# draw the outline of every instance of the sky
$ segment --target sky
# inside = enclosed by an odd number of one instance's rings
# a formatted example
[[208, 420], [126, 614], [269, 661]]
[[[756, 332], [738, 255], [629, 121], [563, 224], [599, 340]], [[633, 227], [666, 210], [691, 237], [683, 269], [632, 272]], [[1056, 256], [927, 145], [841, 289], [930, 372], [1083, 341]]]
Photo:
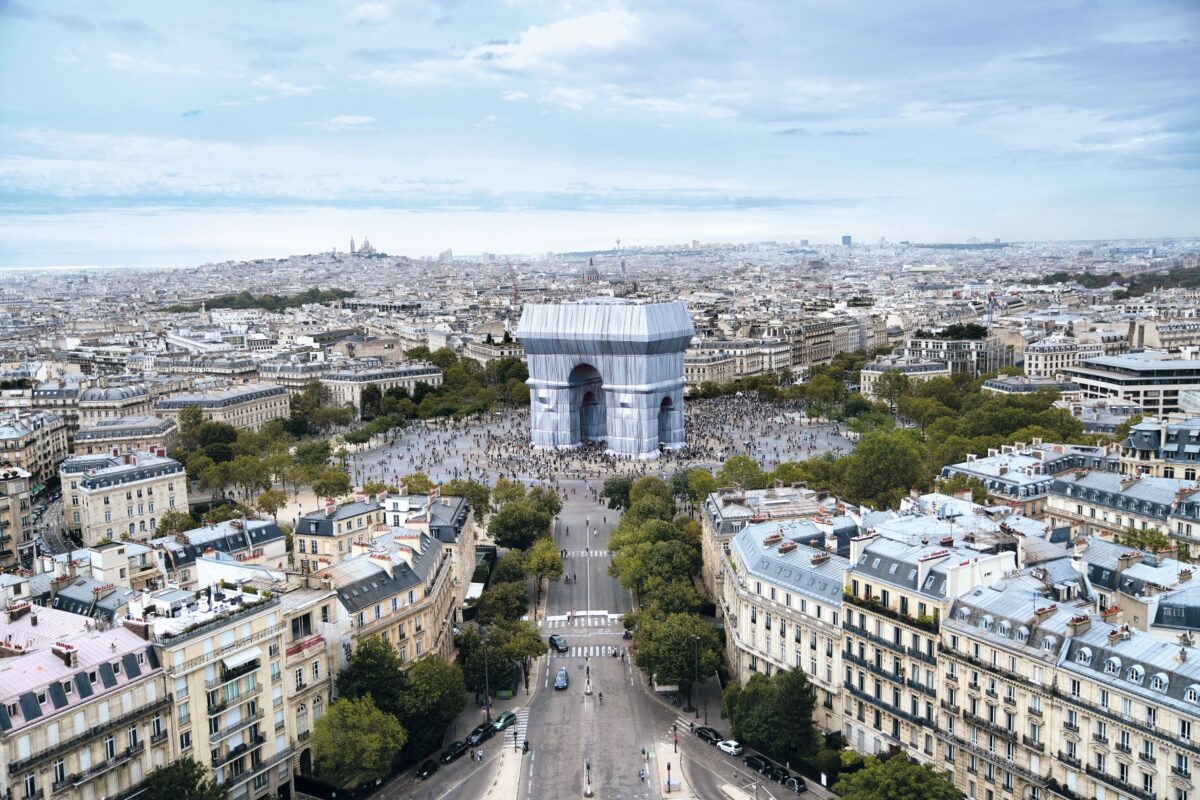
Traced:
[[0, 0], [0, 267], [87, 265], [170, 266], [347, 248], [351, 235], [393, 254], [536, 253], [690, 241], [835, 240], [848, 233], [858, 241], [1066, 240], [1200, 235], [1200, 3], [1195, 0], [932, 2], [925, 0], [640, 0], [628, 3], [542, 0], [171, 0]]

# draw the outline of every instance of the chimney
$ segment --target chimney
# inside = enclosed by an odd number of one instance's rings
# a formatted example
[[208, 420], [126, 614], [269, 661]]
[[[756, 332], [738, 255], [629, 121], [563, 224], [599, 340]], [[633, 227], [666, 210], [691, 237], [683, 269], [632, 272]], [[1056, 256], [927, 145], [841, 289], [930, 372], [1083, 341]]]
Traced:
[[1123, 618], [1122, 610], [1120, 605], [1114, 605], [1107, 608], [1101, 609], [1101, 619], [1106, 622], [1115, 625], [1120, 624]]
[[1181, 567], [1178, 574], [1178, 583], [1184, 583], [1191, 580], [1193, 573], [1190, 567]]
[[1067, 627], [1068, 636], [1078, 636], [1087, 631], [1090, 626], [1091, 618], [1086, 614], [1074, 615], [1068, 622]]
[[1076, 538], [1074, 541], [1074, 555], [1078, 557], [1082, 556], [1084, 552], [1088, 549], [1089, 543], [1087, 538], [1082, 536]]
[[1141, 553], [1137, 551], [1127, 551], [1118, 555], [1117, 564], [1117, 571], [1119, 572], [1132, 566], [1140, 561], [1142, 557]]
[[328, 498], [326, 502], [324, 510], [327, 518], [332, 517], [335, 512], [337, 507], [334, 498]]
[[18, 620], [31, 611], [31, 604], [27, 601], [22, 601], [18, 602], [12, 602], [7, 605], [5, 610], [8, 622], [12, 623]]
[[1107, 645], [1112, 646], [1121, 641], [1129, 639], [1129, 630], [1128, 625], [1121, 625], [1109, 632], [1107, 639]]
[[[828, 562], [830, 559], [830, 554], [827, 552], [815, 553], [811, 558], [811, 564], [815, 566], [821, 564]], [[782, 547], [780, 549], [782, 553]]]
[[78, 667], [78, 654], [75, 647], [69, 643], [57, 642], [52, 646], [52, 653], [62, 661], [66, 667], [73, 669]]
[[969, 488], [965, 488], [957, 491], [953, 495], [956, 499], [967, 502], [971, 502], [973, 498], [973, 491]]
[[1057, 604], [1052, 604], [1035, 609], [1034, 614], [1036, 621], [1040, 623], [1053, 614], [1057, 609]]

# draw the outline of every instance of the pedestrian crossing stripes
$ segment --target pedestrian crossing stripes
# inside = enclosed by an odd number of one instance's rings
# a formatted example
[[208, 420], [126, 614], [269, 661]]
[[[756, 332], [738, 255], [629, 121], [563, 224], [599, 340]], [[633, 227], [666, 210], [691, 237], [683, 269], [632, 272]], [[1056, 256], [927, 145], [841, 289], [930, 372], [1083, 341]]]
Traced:
[[594, 645], [590, 646], [570, 646], [568, 653], [552, 653], [551, 655], [556, 658], [594, 658], [605, 657], [612, 658], [612, 653], [615, 648], [619, 654], [622, 650], [621, 646], [607, 645]]
[[592, 549], [590, 550], [566, 550], [566, 555], [571, 558], [602, 557], [610, 557], [612, 552], [606, 549]]
[[560, 619], [552, 619], [543, 621], [540, 627], [549, 629], [556, 628], [577, 628], [594, 627], [607, 628], [613, 625], [617, 620], [606, 617], [582, 617], [577, 617], [572, 620]]

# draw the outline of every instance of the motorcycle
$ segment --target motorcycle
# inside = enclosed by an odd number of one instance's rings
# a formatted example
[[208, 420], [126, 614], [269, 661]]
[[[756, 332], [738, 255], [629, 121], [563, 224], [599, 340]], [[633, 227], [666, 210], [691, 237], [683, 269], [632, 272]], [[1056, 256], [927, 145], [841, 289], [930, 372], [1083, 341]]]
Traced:
[[632, 633], [630, 630], [626, 629], [623, 633], [622, 639], [627, 640], [632, 639]]

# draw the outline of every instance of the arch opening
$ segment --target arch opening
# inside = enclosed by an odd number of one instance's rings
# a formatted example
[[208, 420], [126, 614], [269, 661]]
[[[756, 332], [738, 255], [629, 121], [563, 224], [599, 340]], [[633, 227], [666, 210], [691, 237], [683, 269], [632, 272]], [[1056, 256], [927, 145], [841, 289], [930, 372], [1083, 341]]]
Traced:
[[661, 401], [658, 414], [658, 432], [659, 448], [674, 442], [672, 421], [674, 409], [674, 404], [670, 396], [666, 396]]
[[576, 438], [580, 443], [601, 442], [607, 438], [606, 413], [603, 378], [595, 368], [588, 364], [580, 364], [573, 368], [568, 378], [573, 400], [573, 427]]

